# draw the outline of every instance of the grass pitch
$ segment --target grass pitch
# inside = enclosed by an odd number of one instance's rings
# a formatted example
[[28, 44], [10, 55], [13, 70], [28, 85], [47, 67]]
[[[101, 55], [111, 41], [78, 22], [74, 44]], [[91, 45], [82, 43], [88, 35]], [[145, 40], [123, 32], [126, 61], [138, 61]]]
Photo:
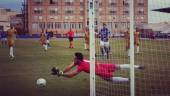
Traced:
[[[73, 60], [74, 52], [82, 52], [87, 59], [89, 56], [89, 51], [84, 50], [84, 46], [83, 39], [75, 39], [75, 49], [68, 49], [68, 40], [64, 39], [53, 39], [51, 43], [52, 47], [46, 52], [45, 52], [37, 39], [19, 39], [16, 41], [16, 45], [14, 49], [15, 58], [14, 62], [9, 60], [8, 52], [8, 48], [0, 47], [0, 96], [89, 96], [90, 89], [89, 74], [81, 73], [77, 76], [73, 78], [69, 79], [63, 77], [59, 78], [50, 74], [50, 71], [53, 66], [56, 66], [62, 69]], [[136, 72], [136, 96], [170, 96], [170, 86], [168, 85], [170, 82], [170, 70], [169, 72], [170, 66], [170, 44], [169, 40], [141, 40], [141, 53], [135, 55], [135, 64], [143, 64], [147, 68], [143, 71]], [[129, 96], [129, 83], [121, 84], [113, 84], [109, 82], [104, 81], [97, 77], [96, 82], [96, 86], [97, 96]], [[125, 63], [129, 63], [129, 59], [125, 50], [125, 44], [124, 40], [120, 39], [113, 39], [111, 42], [112, 53], [109, 59], [104, 59], [100, 56], [95, 57], [98, 61], [114, 63], [121, 64]], [[36, 83], [37, 78], [45, 78], [47, 81], [47, 86], [43, 88], [37, 88]], [[128, 77], [130, 72], [124, 71], [119, 71], [114, 74], [116, 75]], [[97, 44], [97, 54], [101, 54], [99, 52], [98, 45]]]

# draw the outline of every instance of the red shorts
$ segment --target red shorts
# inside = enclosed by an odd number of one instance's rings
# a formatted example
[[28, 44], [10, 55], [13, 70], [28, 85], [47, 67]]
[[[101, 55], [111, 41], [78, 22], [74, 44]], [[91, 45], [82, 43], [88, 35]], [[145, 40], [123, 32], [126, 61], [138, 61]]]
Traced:
[[73, 37], [70, 37], [68, 38], [70, 42], [73, 41]]
[[101, 63], [96, 65], [96, 69], [95, 70], [97, 71], [95, 71], [97, 75], [101, 76], [103, 78], [108, 78], [113, 77], [113, 71], [114, 73], [116, 69], [116, 65], [114, 64], [103, 64]]

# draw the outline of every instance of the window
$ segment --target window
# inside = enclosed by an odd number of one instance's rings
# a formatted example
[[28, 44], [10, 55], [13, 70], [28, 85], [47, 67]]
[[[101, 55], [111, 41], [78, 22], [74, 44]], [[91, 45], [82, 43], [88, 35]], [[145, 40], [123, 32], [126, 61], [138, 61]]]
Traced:
[[66, 6], [70, 6], [74, 5], [74, 0], [65, 0], [65, 4]]
[[113, 6], [111, 7], [116, 6], [116, 0], [109, 0], [109, 6]]
[[74, 8], [72, 7], [65, 7], [65, 14], [73, 14], [74, 12]]
[[50, 4], [58, 4], [58, 0], [50, 0]]
[[53, 29], [54, 27], [53, 22], [48, 22], [47, 25], [48, 30], [49, 29]]
[[45, 22], [40, 22], [39, 25], [40, 28], [43, 29], [45, 28]]
[[143, 15], [144, 15], [144, 9], [139, 9], [138, 12], [138, 14]]
[[58, 14], [58, 9], [56, 8], [50, 8], [49, 11], [50, 14]]
[[123, 3], [124, 6], [128, 7], [129, 6], [129, 2], [126, 0], [124, 0]]
[[61, 27], [61, 23], [57, 22], [55, 24], [55, 28], [60, 29]]
[[83, 23], [79, 22], [78, 25], [79, 26], [76, 28], [81, 29], [83, 28]]
[[116, 13], [116, 11], [114, 10], [110, 10], [109, 13], [111, 15], [115, 15]]
[[40, 8], [34, 8], [34, 13], [37, 14], [42, 14], [43, 13], [43, 9], [39, 7]]
[[129, 11], [128, 10], [124, 10], [126, 11], [123, 11], [124, 16], [125, 15], [129, 15]]
[[34, 0], [34, 3], [37, 4], [42, 4], [44, 2], [41, 0]]
[[143, 8], [144, 4], [144, 3], [139, 2], [138, 5], [138, 6], [142, 6]]

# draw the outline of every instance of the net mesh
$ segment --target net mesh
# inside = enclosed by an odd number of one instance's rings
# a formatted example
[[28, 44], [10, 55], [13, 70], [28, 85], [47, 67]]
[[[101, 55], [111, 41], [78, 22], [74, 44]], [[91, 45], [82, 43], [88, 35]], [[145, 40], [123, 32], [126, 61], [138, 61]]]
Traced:
[[[169, 87], [170, 79], [170, 70], [169, 72], [170, 64], [170, 39], [169, 41], [170, 35], [169, 27], [170, 25], [170, 14], [166, 13], [158, 12], [152, 10], [162, 8], [169, 7], [170, 1], [168, 0], [160, 1], [162, 0], [135, 0], [135, 14], [135, 26], [140, 33], [139, 36], [139, 53], [136, 53], [138, 49], [135, 45], [135, 65], [142, 65], [146, 68], [143, 70], [135, 70], [135, 96], [170, 96], [170, 85]], [[96, 62], [100, 62], [108, 64], [108, 63], [121, 64], [129, 64], [129, 59], [127, 49], [127, 40], [126, 33], [129, 26], [129, 22], [123, 22], [129, 19], [129, 11], [133, 11], [129, 9], [129, 0], [105, 0], [105, 4], [109, 6], [109, 4], [115, 5], [111, 8], [121, 12], [116, 15], [112, 15], [112, 17], [116, 17], [111, 21], [103, 20], [99, 19], [96, 34], [100, 31], [103, 23], [106, 23], [108, 30], [113, 33], [111, 38], [109, 40], [111, 51], [109, 54], [109, 58], [103, 56], [100, 47], [100, 36], [96, 35]], [[130, 96], [130, 82], [118, 83], [109, 82], [105, 80], [98, 76], [96, 78], [96, 96]], [[118, 70], [113, 73], [113, 76], [124, 77], [130, 78], [130, 71], [126, 70]], [[99, 1], [98, 9], [102, 9]], [[98, 13], [97, 15], [98, 17], [103, 16]], [[120, 7], [115, 7], [117, 3]]]

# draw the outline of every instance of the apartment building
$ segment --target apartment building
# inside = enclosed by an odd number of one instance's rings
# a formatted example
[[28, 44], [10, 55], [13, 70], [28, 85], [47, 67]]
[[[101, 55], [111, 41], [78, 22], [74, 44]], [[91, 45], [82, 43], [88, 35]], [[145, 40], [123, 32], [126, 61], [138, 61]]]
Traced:
[[[38, 34], [40, 33], [42, 29], [46, 29], [47, 31], [51, 31], [55, 33], [61, 34], [65, 34], [69, 29], [71, 29], [77, 33], [82, 33], [85, 27], [89, 25], [88, 16], [88, 10], [89, 12], [88, 5], [88, 0], [26, 0], [25, 5], [27, 6], [26, 10], [28, 25], [28, 29], [30, 34]], [[119, 32], [123, 31], [129, 27], [129, 19], [130, 7], [129, 0], [95, 0], [95, 15], [96, 13], [95, 22], [96, 28], [100, 28], [104, 22], [105, 23], [106, 23], [108, 28], [113, 32]], [[134, 0], [135, 2], [134, 6], [135, 14], [135, 23], [138, 24], [148, 23], [148, 0]]]
[[0, 8], [0, 31], [7, 31], [10, 27], [11, 22], [11, 18], [15, 16], [17, 14], [19, 14], [17, 12], [7, 8]]

